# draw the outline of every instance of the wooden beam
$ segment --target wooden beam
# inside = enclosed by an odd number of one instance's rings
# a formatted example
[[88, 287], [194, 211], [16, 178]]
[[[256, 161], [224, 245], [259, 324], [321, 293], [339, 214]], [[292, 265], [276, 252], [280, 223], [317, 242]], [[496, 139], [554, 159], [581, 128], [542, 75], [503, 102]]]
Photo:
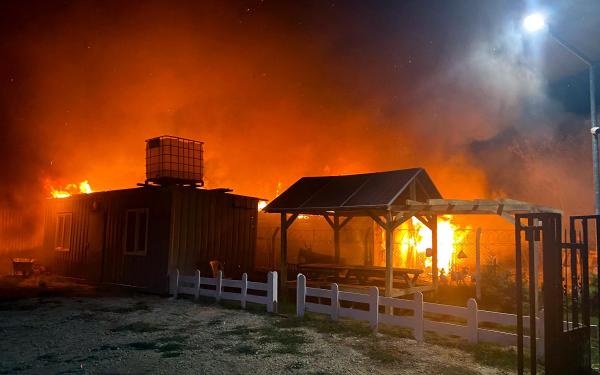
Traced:
[[[386, 252], [386, 262], [385, 285], [385, 297], [392, 297], [393, 287], [393, 232], [394, 232], [391, 212], [388, 212], [386, 219], [385, 234], [386, 244], [385, 248]], [[391, 309], [386, 313], [394, 313]]]
[[387, 224], [378, 216], [369, 211], [368, 213], [371, 218], [383, 229], [385, 230], [387, 228]]
[[385, 296], [388, 297], [392, 296], [393, 288], [393, 229], [389, 227], [385, 229], [385, 235], [386, 243], [385, 247], [386, 255], [386, 263], [385, 286]]
[[335, 263], [339, 265], [340, 257], [340, 227], [339, 216], [335, 215], [334, 216], [333, 228], [334, 234], [334, 255]]
[[339, 225], [339, 229], [341, 229], [354, 217], [350, 216], [348, 216], [344, 218]]
[[420, 215], [415, 215], [416, 218], [422, 223], [430, 229], [431, 229], [432, 222], [431, 224], [431, 218], [426, 216]]
[[284, 211], [281, 215], [281, 221], [280, 226], [281, 230], [280, 239], [281, 242], [280, 247], [280, 295], [283, 297], [287, 292], [286, 288], [287, 278], [287, 230], [288, 224], [287, 215]]
[[408, 220], [413, 216], [409, 215], [404, 215], [402, 216], [396, 216], [392, 222], [391, 224], [392, 226], [392, 230], [394, 230], [399, 226]]
[[[299, 215], [298, 213], [294, 213], [287, 219], [286, 223], [286, 227], [292, 226], [291, 225], [296, 219]], [[286, 215], [285, 213], [282, 215]]]
[[330, 226], [333, 228], [335, 227], [335, 224], [334, 223], [329, 216], [329, 215], [324, 214], [326, 215], [322, 215]]

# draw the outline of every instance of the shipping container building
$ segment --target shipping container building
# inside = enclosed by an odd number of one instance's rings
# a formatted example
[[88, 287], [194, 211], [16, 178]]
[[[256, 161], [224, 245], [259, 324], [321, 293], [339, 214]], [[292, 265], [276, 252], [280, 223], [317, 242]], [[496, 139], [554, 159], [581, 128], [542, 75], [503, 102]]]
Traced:
[[137, 188], [75, 195], [67, 198], [48, 200], [45, 213], [44, 250], [44, 263], [49, 265], [51, 270], [61, 275], [96, 282], [134, 286], [151, 292], [163, 293], [167, 291], [169, 272], [177, 269], [189, 275], [198, 269], [205, 275], [211, 275], [210, 261], [217, 260], [223, 264], [225, 276], [237, 278], [244, 272], [251, 272], [254, 268], [257, 231], [258, 198], [231, 194], [224, 190], [208, 190], [185, 186], [170, 185], [166, 186], [145, 186]]

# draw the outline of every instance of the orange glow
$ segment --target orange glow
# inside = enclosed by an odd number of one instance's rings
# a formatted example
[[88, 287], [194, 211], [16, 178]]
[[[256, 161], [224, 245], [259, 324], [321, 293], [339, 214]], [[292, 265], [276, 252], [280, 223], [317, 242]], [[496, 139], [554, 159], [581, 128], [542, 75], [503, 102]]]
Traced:
[[50, 186], [50, 194], [52, 198], [65, 198], [69, 197], [74, 194], [89, 194], [93, 192], [93, 191], [87, 179], [78, 184], [72, 183], [68, 184], [63, 188], [55, 188], [52, 186]]
[[258, 203], [258, 211], [262, 211], [267, 205], [267, 201], [261, 200]]
[[[432, 258], [426, 256], [427, 249], [432, 247], [432, 237], [431, 230], [417, 219], [414, 217], [402, 224], [394, 233], [394, 243], [398, 253], [394, 260], [395, 265], [407, 267], [418, 267], [424, 264], [426, 268], [431, 268], [432, 264]], [[443, 269], [446, 271], [451, 270], [456, 257], [467, 237], [467, 231], [463, 230], [468, 228], [461, 228], [453, 222], [453, 217], [449, 215], [438, 217], [438, 256], [437, 265], [439, 270]]]

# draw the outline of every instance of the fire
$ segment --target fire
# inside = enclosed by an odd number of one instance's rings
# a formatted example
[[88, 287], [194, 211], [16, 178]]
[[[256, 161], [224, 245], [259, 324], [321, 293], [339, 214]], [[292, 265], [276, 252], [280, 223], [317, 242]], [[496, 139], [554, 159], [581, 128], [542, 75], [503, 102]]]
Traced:
[[50, 194], [52, 198], [65, 198], [69, 197], [74, 194], [89, 194], [93, 192], [93, 191], [87, 179], [77, 184], [74, 183], [68, 184], [63, 188], [56, 188], [50, 185]]
[[258, 203], [258, 211], [262, 211], [267, 205], [267, 201], [263, 200], [260, 200]]
[[[398, 255], [395, 259], [396, 266], [407, 267], [419, 267], [425, 264], [425, 268], [431, 268], [432, 264], [432, 258], [427, 256], [427, 249], [432, 247], [432, 237], [431, 230], [417, 219], [413, 217], [408, 221], [402, 224], [394, 233], [394, 241], [395, 245], [399, 251]], [[451, 215], [446, 215], [438, 218], [438, 254], [437, 265], [439, 270], [443, 269], [447, 272], [452, 269], [456, 261], [456, 255], [460, 252], [462, 245], [466, 240], [467, 235], [467, 231], [463, 230], [453, 223]]]

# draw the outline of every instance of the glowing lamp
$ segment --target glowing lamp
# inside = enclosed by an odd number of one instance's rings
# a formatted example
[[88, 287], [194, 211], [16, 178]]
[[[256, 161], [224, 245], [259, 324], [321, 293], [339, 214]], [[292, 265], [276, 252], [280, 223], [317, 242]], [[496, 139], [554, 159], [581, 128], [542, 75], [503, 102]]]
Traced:
[[536, 32], [541, 30], [546, 27], [545, 16], [540, 13], [534, 13], [529, 15], [523, 19], [523, 28], [529, 32]]

